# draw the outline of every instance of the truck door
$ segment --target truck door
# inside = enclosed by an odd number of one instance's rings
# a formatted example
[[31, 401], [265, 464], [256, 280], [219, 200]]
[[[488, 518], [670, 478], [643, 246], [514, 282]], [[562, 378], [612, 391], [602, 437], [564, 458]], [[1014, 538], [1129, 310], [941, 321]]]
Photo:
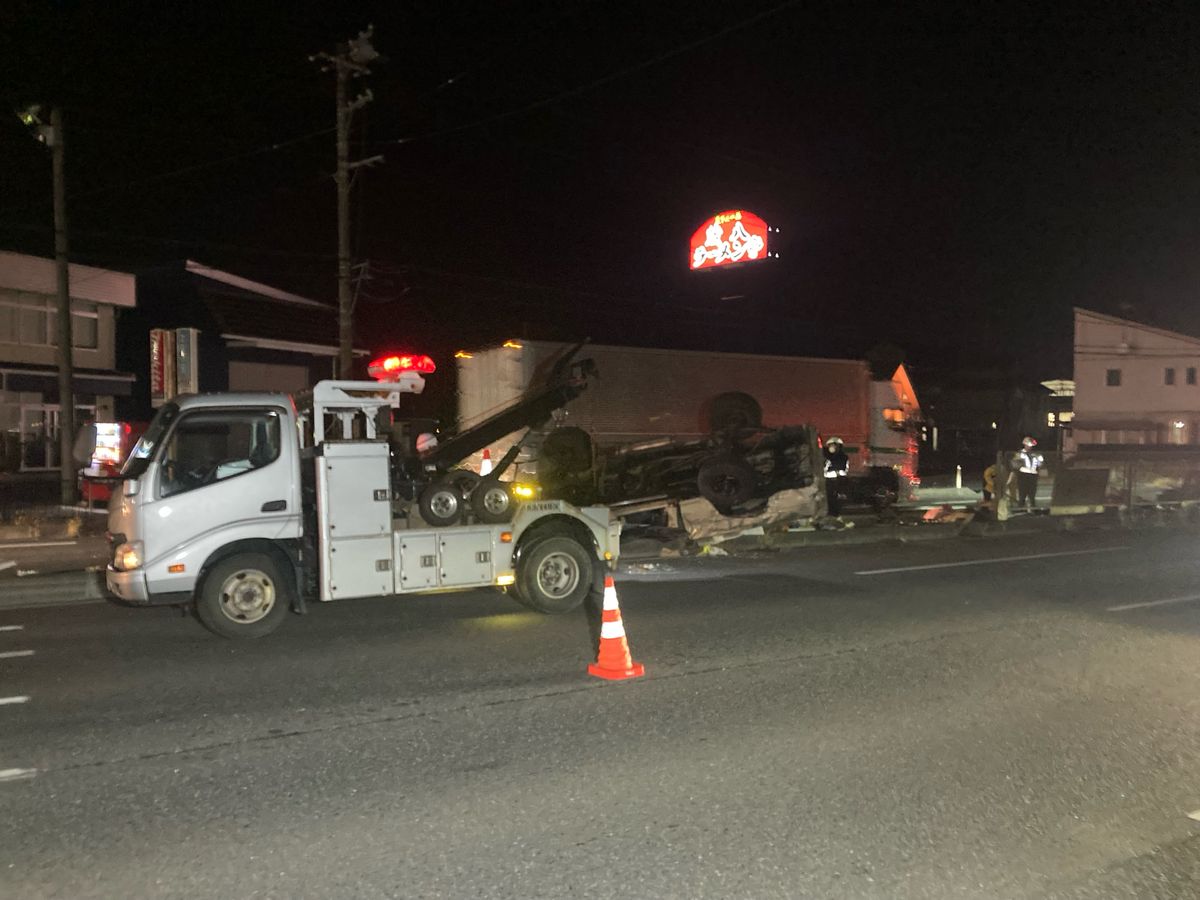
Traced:
[[282, 410], [267, 408], [225, 408], [187, 411], [177, 419], [157, 459], [157, 476], [144, 510], [146, 574], [151, 591], [188, 590], [207, 556], [223, 545], [240, 539], [298, 537], [300, 533], [298, 453], [294, 436], [283, 425], [290, 420]]

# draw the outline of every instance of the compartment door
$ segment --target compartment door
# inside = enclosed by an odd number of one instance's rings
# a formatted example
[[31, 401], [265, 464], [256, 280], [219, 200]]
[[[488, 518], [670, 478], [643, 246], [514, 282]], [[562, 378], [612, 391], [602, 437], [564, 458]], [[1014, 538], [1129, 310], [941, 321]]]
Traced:
[[437, 575], [438, 571], [437, 560], [438, 547], [436, 536], [426, 532], [411, 534], [399, 532], [394, 535], [396, 547], [395, 558], [398, 562], [395, 585], [395, 593], [401, 593], [436, 587], [438, 583]]
[[441, 587], [457, 586], [472, 587], [491, 584], [493, 580], [493, 548], [492, 531], [486, 530], [457, 530], [438, 535], [440, 556], [439, 576]]

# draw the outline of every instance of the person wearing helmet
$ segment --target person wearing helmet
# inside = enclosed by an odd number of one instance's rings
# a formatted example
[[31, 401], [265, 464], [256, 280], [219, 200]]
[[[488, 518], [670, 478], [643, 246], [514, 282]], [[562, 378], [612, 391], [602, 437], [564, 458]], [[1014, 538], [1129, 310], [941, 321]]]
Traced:
[[1037, 441], [1029, 435], [1023, 439], [1021, 452], [1016, 455], [1014, 462], [1017, 470], [1018, 504], [1027, 509], [1032, 509], [1036, 502], [1036, 495], [1040, 469], [1044, 464], [1044, 458], [1036, 449]]
[[843, 448], [842, 438], [834, 436], [825, 441], [824, 452], [825, 459], [824, 466], [824, 473], [828, 514], [835, 517], [840, 515], [840, 495], [848, 475], [849, 459]]

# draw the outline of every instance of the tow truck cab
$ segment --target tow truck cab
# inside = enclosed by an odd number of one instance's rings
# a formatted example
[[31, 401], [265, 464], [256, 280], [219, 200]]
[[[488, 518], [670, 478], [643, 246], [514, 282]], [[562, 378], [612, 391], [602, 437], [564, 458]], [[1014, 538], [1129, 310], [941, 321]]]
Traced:
[[388, 439], [401, 393], [418, 393], [423, 383], [415, 372], [388, 382], [325, 381], [298, 397], [277, 393], [234, 393], [183, 396], [162, 406], [122, 469], [122, 483], [110, 502], [109, 525], [113, 551], [105, 576], [111, 594], [129, 604], [193, 604], [201, 621], [214, 632], [231, 637], [257, 637], [276, 629], [289, 607], [303, 613], [306, 602], [493, 586], [512, 591], [519, 601], [542, 612], [562, 612], [577, 607], [590, 590], [597, 590], [618, 553], [620, 526], [605, 507], [578, 508], [559, 500], [514, 505], [510, 521], [493, 524], [472, 521], [466, 509], [456, 523], [437, 528], [422, 520], [417, 505], [399, 498], [392, 480], [396, 469]]

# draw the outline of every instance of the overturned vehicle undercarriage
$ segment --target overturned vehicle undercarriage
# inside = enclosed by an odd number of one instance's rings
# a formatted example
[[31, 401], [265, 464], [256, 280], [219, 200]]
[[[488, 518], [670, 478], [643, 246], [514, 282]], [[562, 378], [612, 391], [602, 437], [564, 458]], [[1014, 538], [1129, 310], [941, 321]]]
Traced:
[[543, 496], [562, 499], [575, 503], [612, 505], [657, 499], [684, 500], [703, 496], [722, 515], [742, 517], [764, 507], [771, 496], [783, 490], [810, 487], [820, 476], [820, 453], [815, 429], [808, 426], [794, 426], [775, 429], [756, 427], [732, 427], [697, 440], [662, 439], [606, 448], [597, 448], [586, 431], [571, 426], [551, 431], [542, 443], [537, 464], [537, 480]]

